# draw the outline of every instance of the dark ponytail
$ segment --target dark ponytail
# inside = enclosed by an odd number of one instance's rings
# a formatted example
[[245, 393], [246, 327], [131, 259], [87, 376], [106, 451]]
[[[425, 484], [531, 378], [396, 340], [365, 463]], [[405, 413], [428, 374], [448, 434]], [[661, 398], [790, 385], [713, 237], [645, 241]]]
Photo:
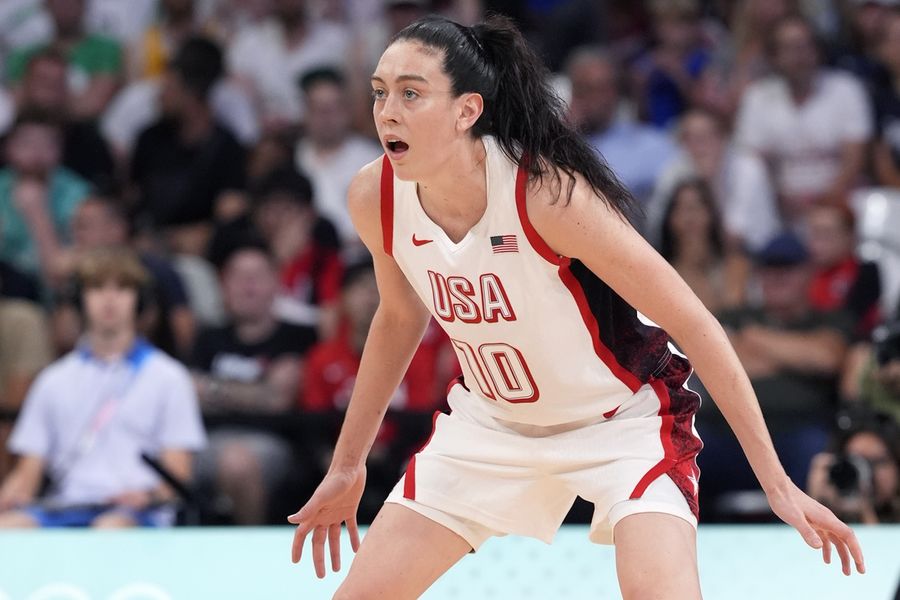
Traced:
[[398, 33], [392, 41], [412, 40], [444, 52], [444, 72], [450, 77], [455, 95], [474, 92], [484, 97], [484, 112], [471, 130], [474, 136], [493, 135], [505, 154], [516, 163], [526, 162], [531, 180], [542, 179], [548, 171], [552, 174], [554, 185], [562, 185], [557, 169], [568, 175], [566, 202], [570, 200], [576, 173], [581, 175], [596, 193], [619, 214], [630, 219], [636, 215], [637, 208], [631, 195], [592, 146], [565, 120], [565, 105], [551, 86], [549, 69], [529, 47], [510, 19], [494, 14], [470, 29], [442, 17], [430, 16], [415, 22]]

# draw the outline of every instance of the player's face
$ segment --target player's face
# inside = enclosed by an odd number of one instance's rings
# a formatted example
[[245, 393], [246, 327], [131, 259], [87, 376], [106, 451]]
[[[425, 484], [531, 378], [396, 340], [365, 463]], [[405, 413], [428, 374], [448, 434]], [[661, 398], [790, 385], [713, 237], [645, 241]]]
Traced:
[[420, 180], [439, 169], [455, 151], [453, 142], [469, 137], [467, 126], [461, 124], [464, 96], [453, 96], [451, 81], [442, 69], [443, 55], [440, 51], [428, 48], [417, 42], [401, 41], [393, 44], [382, 55], [371, 81], [374, 99], [373, 114], [380, 141], [398, 177], [403, 180]]

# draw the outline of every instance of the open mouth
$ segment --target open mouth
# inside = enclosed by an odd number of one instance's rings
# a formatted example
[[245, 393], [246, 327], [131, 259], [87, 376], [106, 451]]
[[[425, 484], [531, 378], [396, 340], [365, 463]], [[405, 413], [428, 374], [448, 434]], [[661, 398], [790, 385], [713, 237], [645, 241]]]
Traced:
[[394, 156], [400, 156], [409, 150], [409, 145], [398, 138], [393, 137], [385, 138], [385, 146], [389, 153]]

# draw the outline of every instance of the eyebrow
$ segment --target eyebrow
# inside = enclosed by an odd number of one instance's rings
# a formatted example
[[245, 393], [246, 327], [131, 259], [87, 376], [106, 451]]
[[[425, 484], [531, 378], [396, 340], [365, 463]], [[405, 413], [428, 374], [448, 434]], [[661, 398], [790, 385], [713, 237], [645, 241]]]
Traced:
[[[411, 74], [404, 74], [398, 76], [395, 81], [399, 83], [405, 81], [414, 81], [423, 83], [428, 84], [429, 82], [423, 77], [419, 75]], [[376, 75], [372, 75], [371, 80], [380, 82], [385, 84], [385, 81], [380, 77]]]

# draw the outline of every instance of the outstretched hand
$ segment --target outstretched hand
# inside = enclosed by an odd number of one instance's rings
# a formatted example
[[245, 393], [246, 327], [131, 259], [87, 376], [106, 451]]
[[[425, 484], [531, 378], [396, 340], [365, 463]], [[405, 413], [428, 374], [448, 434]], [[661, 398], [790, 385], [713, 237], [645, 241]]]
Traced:
[[843, 573], [849, 577], [852, 571], [851, 562], [855, 563], [857, 572], [861, 574], [866, 572], [861, 548], [853, 530], [834, 515], [832, 511], [808, 496], [793, 484], [789, 483], [787, 487], [768, 493], [768, 500], [777, 516], [790, 525], [797, 529], [807, 544], [816, 549], [821, 549], [825, 563], [830, 564], [834, 547], [841, 559]]
[[296, 513], [287, 517], [290, 523], [297, 525], [292, 546], [292, 562], [299, 563], [307, 535], [312, 532], [312, 543], [313, 561], [317, 577], [323, 578], [326, 572], [324, 550], [326, 538], [329, 544], [332, 570], [336, 572], [340, 570], [340, 537], [342, 524], [346, 523], [354, 553], [358, 550], [360, 543], [356, 517], [358, 507], [365, 484], [366, 474], [365, 466], [352, 471], [337, 471], [328, 473], [305, 505]]

